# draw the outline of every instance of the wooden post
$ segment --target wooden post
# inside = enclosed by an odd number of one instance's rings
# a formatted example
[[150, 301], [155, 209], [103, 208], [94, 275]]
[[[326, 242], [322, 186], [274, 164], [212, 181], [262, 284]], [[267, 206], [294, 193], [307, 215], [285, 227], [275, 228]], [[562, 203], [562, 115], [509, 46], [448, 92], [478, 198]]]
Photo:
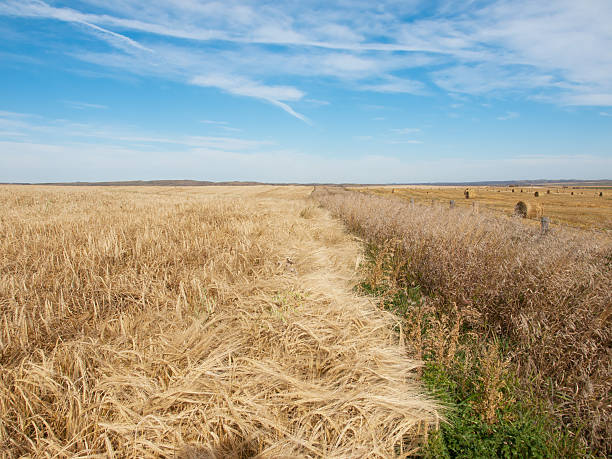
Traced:
[[452, 210], [455, 206], [455, 202], [454, 200], [450, 200], [450, 207]]
[[479, 212], [479, 208], [478, 203], [477, 201], [473, 201], [472, 206], [472, 210], [474, 214], [477, 214]]
[[549, 225], [550, 221], [548, 217], [543, 217], [545, 216], [541, 217], [541, 230], [542, 234], [544, 234], [548, 233], [549, 229]]

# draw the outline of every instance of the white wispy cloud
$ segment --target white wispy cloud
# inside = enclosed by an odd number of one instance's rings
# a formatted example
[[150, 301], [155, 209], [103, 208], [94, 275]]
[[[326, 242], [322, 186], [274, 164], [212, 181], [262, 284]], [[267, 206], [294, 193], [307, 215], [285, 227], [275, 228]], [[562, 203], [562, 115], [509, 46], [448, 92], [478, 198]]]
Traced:
[[90, 29], [110, 44], [116, 47], [124, 49], [129, 48], [133, 48], [145, 51], [151, 51], [151, 50], [132, 39], [126, 36], [99, 26], [95, 22], [103, 22], [99, 16], [83, 14], [71, 8], [56, 8], [40, 0], [28, 0], [18, 1], [10, 0], [0, 6], [0, 13], [13, 16], [54, 19], [61, 21], [74, 23], [82, 25]]
[[322, 106], [326, 106], [330, 105], [330, 102], [329, 101], [314, 99], [304, 99], [304, 102], [306, 102], [314, 106], [318, 106], [316, 107]]
[[608, 93], [600, 93], [592, 92], [594, 93], [571, 94], [566, 95], [562, 98], [562, 102], [566, 105], [575, 106], [582, 106], [586, 105], [595, 106], [612, 106], [612, 90]]
[[200, 122], [205, 124], [222, 125], [226, 125], [229, 123], [225, 121], [206, 120], [200, 120]]
[[16, 131], [0, 130], [0, 137], [6, 138], [19, 137], [25, 137], [25, 134], [22, 132]]
[[389, 75], [377, 81], [359, 85], [359, 90], [387, 93], [408, 93], [410, 94], [421, 95], [425, 93], [425, 85], [419, 81], [396, 77]]
[[29, 113], [25, 113], [0, 110], [0, 118], [28, 118], [37, 117], [38, 115], [33, 114]]
[[62, 119], [49, 119], [39, 115], [0, 111], [0, 129], [10, 131], [12, 136], [18, 136], [30, 142], [42, 142], [46, 140], [53, 142], [56, 137], [64, 138], [64, 143], [70, 144], [88, 141], [133, 151], [153, 148], [162, 149], [171, 146], [189, 149], [206, 148], [227, 151], [250, 151], [273, 145], [271, 140], [257, 140], [223, 136], [177, 135], [164, 135], [152, 134], [132, 126], [124, 126], [102, 125], [98, 123], [77, 123]]
[[296, 88], [288, 86], [269, 86], [255, 82], [244, 77], [231, 75], [213, 74], [194, 77], [190, 82], [194, 85], [216, 87], [233, 94], [269, 100], [298, 101], [303, 97], [304, 93]]
[[511, 68], [495, 64], [481, 64], [472, 65], [457, 65], [441, 70], [432, 73], [433, 81], [440, 87], [448, 91], [479, 95], [488, 94], [494, 92], [501, 93], [519, 89], [523, 91], [552, 86], [556, 80], [550, 75], [540, 74], [532, 69], [518, 68]]
[[413, 134], [421, 132], [421, 128], [393, 128], [389, 130], [394, 133], [404, 135]]
[[[349, 90], [427, 95], [432, 84], [453, 94], [500, 96], [510, 94], [565, 105], [612, 106], [612, 36], [609, 32], [612, 19], [612, 3], [607, 0], [536, 2], [529, 0], [501, 0], [486, 2], [442, 2], [433, 8], [428, 2], [385, 0], [373, 3], [362, 0], [350, 2], [241, 2], [151, 1], [146, 8], [134, 0], [83, 0], [73, 7], [60, 7], [41, 0], [4, 0], [0, 5], [0, 15], [57, 20], [78, 25], [112, 46], [113, 52], [95, 54], [91, 50], [69, 51], [77, 58], [102, 66], [120, 68], [125, 72], [157, 76], [219, 88], [229, 93], [264, 100], [305, 121], [307, 116], [296, 111], [289, 103], [304, 100], [302, 90], [268, 83], [279, 76], [330, 78], [342, 81]], [[223, 47], [205, 45], [212, 41], [224, 43]], [[243, 75], [241, 82], [226, 75]]]
[[405, 144], [422, 144], [425, 142], [418, 140], [413, 139], [405, 140], [395, 140], [391, 139], [385, 141], [386, 143], [394, 145]]
[[148, 48], [133, 40], [128, 37], [98, 26], [94, 24], [83, 21], [73, 20], [69, 22], [74, 22], [81, 24], [94, 30], [95, 31], [100, 33], [104, 40], [108, 42], [114, 46], [120, 48], [125, 49], [126, 46], [140, 50], [152, 52], [154, 51]]
[[272, 104], [277, 106], [293, 116], [307, 123], [311, 123], [305, 116], [297, 112], [286, 103], [286, 101], [298, 101], [303, 97], [304, 93], [298, 89], [288, 86], [268, 86], [255, 82], [243, 77], [230, 75], [213, 74], [194, 77], [190, 82], [195, 85], [219, 88], [231, 94], [256, 98], [268, 101]]
[[502, 121], [514, 119], [519, 117], [520, 116], [519, 113], [510, 111], [508, 112], [506, 112], [506, 114], [498, 116], [497, 119]]
[[230, 126], [228, 126], [229, 123], [225, 121], [205, 120], [200, 120], [200, 124], [201, 123], [214, 126], [215, 128], [230, 132], [242, 132], [242, 129]]
[[61, 102], [65, 103], [64, 104], [72, 108], [79, 109], [108, 109], [108, 106], [100, 104], [96, 104], [77, 101], [74, 101], [66, 100]]

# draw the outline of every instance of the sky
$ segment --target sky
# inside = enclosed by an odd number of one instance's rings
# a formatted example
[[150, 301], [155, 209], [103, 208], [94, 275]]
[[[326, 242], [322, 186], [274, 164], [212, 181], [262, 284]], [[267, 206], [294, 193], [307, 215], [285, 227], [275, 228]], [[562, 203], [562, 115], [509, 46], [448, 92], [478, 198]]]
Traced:
[[0, 182], [26, 182], [188, 179], [221, 181], [397, 183], [535, 179], [612, 179], [612, 0], [419, 1], [415, 0], [263, 1], [137, 0], [0, 0]]

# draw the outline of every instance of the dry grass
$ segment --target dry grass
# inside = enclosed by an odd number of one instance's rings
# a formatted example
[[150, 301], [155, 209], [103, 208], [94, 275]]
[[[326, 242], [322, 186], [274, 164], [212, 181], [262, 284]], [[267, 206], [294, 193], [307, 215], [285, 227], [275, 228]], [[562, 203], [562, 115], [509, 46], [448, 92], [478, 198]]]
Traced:
[[[589, 229], [600, 229], [612, 231], [612, 189], [591, 187], [566, 187], [560, 186], [511, 188], [507, 187], [488, 187], [484, 186], [468, 188], [470, 195], [469, 199], [465, 199], [464, 193], [467, 188], [448, 186], [443, 187], [429, 186], [398, 186], [390, 187], [359, 187], [354, 189], [366, 192], [383, 195], [393, 195], [407, 200], [414, 199], [418, 203], [431, 205], [432, 201], [447, 207], [450, 200], [455, 200], [457, 206], [470, 207], [475, 200], [479, 203], [481, 207], [498, 211], [509, 216], [514, 213], [514, 208], [518, 201], [523, 201], [531, 205], [540, 205], [543, 210], [543, 215], [549, 217], [553, 224], [560, 224]], [[537, 212], [530, 218], [538, 218]], [[536, 191], [540, 194], [538, 198], [534, 196]]]
[[[610, 400], [612, 365], [610, 350], [612, 342], [612, 241], [601, 233], [557, 228], [543, 236], [537, 227], [523, 224], [523, 220], [486, 212], [477, 214], [468, 209], [411, 205], [403, 199], [330, 189], [317, 191], [316, 196], [333, 214], [342, 218], [353, 231], [393, 256], [386, 261], [399, 282], [422, 286], [437, 309], [457, 309], [456, 319], [482, 336], [501, 337], [507, 344], [514, 365], [528, 387], [550, 401], [552, 410], [569, 426], [583, 435], [591, 446], [607, 454], [611, 453], [609, 440], [612, 436], [612, 404]], [[448, 353], [453, 351], [452, 332], [441, 338]], [[454, 330], [450, 324], [440, 329]]]
[[312, 188], [282, 187], [221, 188], [86, 188], [1, 187], [0, 196], [0, 446], [3, 457], [339, 457], [387, 457], [416, 450], [430, 424], [437, 422], [436, 406], [421, 394], [415, 375], [418, 364], [410, 360], [392, 329], [397, 319], [350, 291], [361, 249], [325, 211], [313, 207], [306, 198]]

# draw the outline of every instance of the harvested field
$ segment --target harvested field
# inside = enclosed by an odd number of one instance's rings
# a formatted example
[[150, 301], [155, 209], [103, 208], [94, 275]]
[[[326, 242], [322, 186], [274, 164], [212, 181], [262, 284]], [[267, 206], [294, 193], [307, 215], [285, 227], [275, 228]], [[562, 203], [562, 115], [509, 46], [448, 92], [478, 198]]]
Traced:
[[[475, 201], [479, 203], [480, 207], [498, 211], [506, 215], [512, 215], [517, 202], [523, 201], [532, 206], [538, 205], [542, 207], [543, 215], [549, 217], [552, 223], [572, 226], [580, 228], [612, 231], [612, 191], [609, 187], [549, 186], [527, 187], [503, 187], [483, 186], [469, 187], [469, 199], [465, 199], [466, 187], [452, 186], [395, 186], [380, 187], [354, 187], [355, 190], [382, 195], [393, 195], [408, 200], [413, 199], [418, 203], [431, 205], [433, 201], [437, 205], [448, 206], [450, 200], [454, 200], [457, 206], [470, 207]], [[535, 196], [536, 191], [540, 196]], [[531, 218], [537, 218], [536, 214]]]
[[312, 187], [115, 188], [10, 187], [0, 187], [0, 447], [5, 457], [387, 457], [416, 450], [438, 416], [435, 404], [423, 396], [415, 378], [417, 363], [409, 359], [397, 333], [392, 330], [398, 319], [352, 291], [362, 247], [326, 211], [313, 207], [308, 198]]

